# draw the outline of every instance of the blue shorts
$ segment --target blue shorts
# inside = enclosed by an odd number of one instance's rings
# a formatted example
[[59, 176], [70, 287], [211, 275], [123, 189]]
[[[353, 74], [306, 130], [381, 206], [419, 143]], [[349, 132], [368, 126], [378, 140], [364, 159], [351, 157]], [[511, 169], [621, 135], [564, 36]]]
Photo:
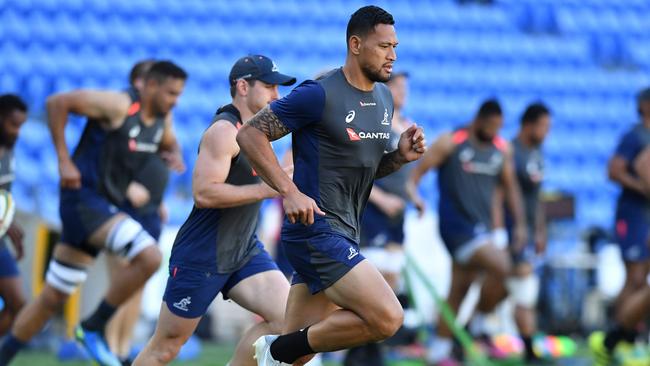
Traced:
[[617, 241], [619, 245], [623, 259], [628, 262], [641, 262], [650, 259], [650, 251], [648, 247], [650, 236], [650, 214], [644, 204], [640, 204], [623, 202], [619, 202], [617, 207], [615, 232]]
[[11, 252], [8, 248], [5, 243], [0, 243], [0, 277], [17, 277], [20, 275], [15, 258]]
[[161, 234], [162, 228], [162, 221], [158, 210], [153, 211], [148, 213], [140, 213], [135, 209], [129, 206], [120, 209], [127, 214], [135, 220], [142, 225], [143, 229], [150, 235], [158, 242]]
[[72, 247], [80, 250], [92, 256], [96, 256], [100, 250], [87, 242], [88, 238], [102, 225], [119, 212], [118, 208], [112, 204], [95, 190], [87, 187], [83, 187], [80, 189], [61, 189], [60, 198], [60, 207], [59, 207], [62, 224], [61, 242]]
[[480, 223], [474, 223], [468, 220], [458, 217], [452, 219], [449, 217], [440, 216], [439, 227], [441, 237], [449, 253], [454, 261], [461, 264], [466, 264], [477, 250], [482, 246], [492, 242], [492, 233], [487, 225]]
[[403, 228], [404, 222], [404, 218], [403, 214], [393, 218], [389, 217], [373, 204], [369, 203], [365, 208], [362, 219], [361, 238], [361, 247], [383, 247], [389, 243], [402, 245], [404, 240], [404, 232]]
[[349, 239], [337, 234], [324, 232], [325, 233], [315, 233], [305, 238], [288, 237], [283, 233], [282, 240], [288, 259], [295, 271], [292, 281], [292, 285], [305, 282], [313, 295], [331, 286], [365, 258], [359, 251], [359, 245]]
[[220, 291], [227, 300], [228, 292], [241, 281], [256, 274], [272, 270], [278, 270], [277, 266], [260, 242], [258, 242], [259, 253], [249, 259], [243, 267], [233, 273], [224, 273], [208, 272], [185, 266], [181, 263], [170, 263], [169, 270], [169, 275], [163, 299], [170, 311], [177, 316], [184, 318], [196, 318], [204, 315], [212, 302]]

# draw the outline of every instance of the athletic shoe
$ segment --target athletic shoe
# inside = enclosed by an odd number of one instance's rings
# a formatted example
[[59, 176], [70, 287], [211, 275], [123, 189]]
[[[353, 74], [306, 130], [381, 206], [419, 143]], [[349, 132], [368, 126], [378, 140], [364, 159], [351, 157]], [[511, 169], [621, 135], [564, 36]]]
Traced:
[[122, 362], [111, 352], [104, 338], [101, 333], [92, 331], [85, 330], [81, 325], [78, 325], [75, 330], [75, 338], [86, 350], [92, 359], [93, 359], [101, 366], [122, 366]]
[[630, 366], [645, 366], [650, 365], [650, 356], [646, 347], [640, 344], [634, 344], [627, 342], [619, 342], [615, 348], [613, 357], [615, 365]]
[[594, 357], [594, 366], [607, 366], [611, 364], [613, 359], [611, 352], [607, 349], [604, 343], [605, 337], [605, 333], [602, 331], [596, 331], [589, 336], [588, 341], [589, 348]]
[[272, 357], [270, 349], [271, 344], [279, 337], [276, 335], [268, 335], [259, 337], [253, 345], [255, 352], [254, 358], [257, 360], [257, 366], [292, 366], [285, 363], [276, 360]]

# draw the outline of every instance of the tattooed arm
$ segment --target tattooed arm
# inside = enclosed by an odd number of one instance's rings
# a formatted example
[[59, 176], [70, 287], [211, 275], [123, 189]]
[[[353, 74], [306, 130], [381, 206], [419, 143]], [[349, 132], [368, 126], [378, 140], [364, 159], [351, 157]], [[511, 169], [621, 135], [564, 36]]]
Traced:
[[379, 164], [379, 166], [375, 174], [375, 180], [386, 176], [398, 170], [407, 162], [400, 154], [398, 150], [397, 150], [384, 154]]
[[267, 105], [241, 127], [237, 135], [237, 142], [242, 152], [244, 152], [258, 174], [263, 180], [273, 188], [282, 194], [286, 194], [289, 191], [296, 188], [292, 181], [280, 166], [276, 156], [271, 146], [270, 142], [278, 139], [288, 134], [289, 130], [278, 118], [268, 105]]
[[381, 160], [375, 175], [375, 180], [386, 176], [398, 170], [404, 164], [418, 159], [423, 155], [426, 150], [426, 144], [422, 128], [421, 128], [416, 125], [412, 125], [405, 131], [401, 134], [397, 149], [394, 151], [389, 153], [385, 153]]
[[288, 218], [291, 223], [299, 222], [306, 225], [312, 225], [315, 220], [314, 215], [326, 215], [319, 208], [314, 200], [300, 192], [289, 176], [282, 170], [269, 142], [279, 138], [289, 133], [289, 129], [282, 123], [274, 112], [267, 106], [259, 112], [240, 129], [237, 135], [237, 141], [241, 149], [246, 155], [258, 174], [267, 184], [280, 193], [283, 198], [283, 207]]

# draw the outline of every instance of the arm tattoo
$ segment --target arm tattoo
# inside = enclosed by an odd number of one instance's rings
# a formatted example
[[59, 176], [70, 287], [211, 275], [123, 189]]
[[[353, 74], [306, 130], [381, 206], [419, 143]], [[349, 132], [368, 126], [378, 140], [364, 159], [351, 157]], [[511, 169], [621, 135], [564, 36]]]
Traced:
[[400, 169], [403, 164], [399, 156], [399, 152], [396, 150], [389, 153], [385, 153], [382, 158], [380, 162], [375, 175], [375, 179], [382, 178]]
[[263, 132], [267, 136], [270, 141], [276, 140], [290, 133], [289, 129], [284, 125], [270, 108], [269, 106], [266, 106], [245, 123]]

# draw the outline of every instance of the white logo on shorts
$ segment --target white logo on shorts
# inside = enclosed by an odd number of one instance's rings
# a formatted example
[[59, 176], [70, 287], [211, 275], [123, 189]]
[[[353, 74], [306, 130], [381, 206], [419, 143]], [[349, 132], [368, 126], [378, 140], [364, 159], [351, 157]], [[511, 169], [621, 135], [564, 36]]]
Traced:
[[351, 247], [350, 246], [349, 251], [348, 260], [350, 260], [359, 254], [357, 250], [355, 248]]
[[191, 297], [188, 296], [188, 297], [181, 299], [179, 302], [173, 303], [173, 306], [178, 309], [186, 312], [188, 311], [187, 305], [191, 304]]

